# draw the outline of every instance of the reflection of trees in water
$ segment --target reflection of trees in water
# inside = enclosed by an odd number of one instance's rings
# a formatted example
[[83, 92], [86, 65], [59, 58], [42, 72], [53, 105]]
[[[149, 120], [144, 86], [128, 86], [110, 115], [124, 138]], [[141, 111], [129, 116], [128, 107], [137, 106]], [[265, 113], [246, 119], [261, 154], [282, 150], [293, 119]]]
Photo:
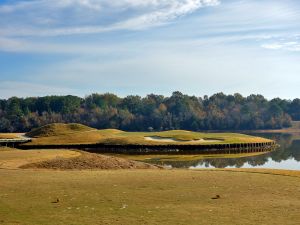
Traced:
[[268, 160], [268, 158], [269, 152], [265, 155], [256, 156], [252, 157], [232, 158], [214, 158], [190, 161], [165, 161], [164, 164], [169, 165], [176, 168], [186, 168], [199, 166], [203, 166], [207, 167], [212, 166], [217, 168], [234, 167], [240, 168], [241, 167], [246, 163], [248, 163], [253, 166], [261, 165], [265, 164]]
[[300, 140], [295, 140], [294, 139], [293, 144], [289, 149], [291, 151], [291, 155], [296, 161], [300, 161]]
[[300, 155], [299, 157], [300, 151], [300, 140], [294, 138], [296, 137], [290, 134], [275, 134], [277, 135], [273, 136], [273, 139], [277, 141], [277, 143], [281, 146], [275, 151], [270, 153], [270, 156], [273, 161], [279, 162], [284, 161], [288, 159], [294, 158], [295, 160], [300, 161]]
[[258, 136], [262, 136], [271, 139], [275, 140], [280, 146], [279, 148], [272, 152], [256, 156], [249, 157], [235, 158], [212, 158], [199, 160], [189, 161], [165, 161], [164, 164], [169, 165], [173, 167], [180, 168], [186, 168], [190, 167], [203, 166], [207, 167], [212, 166], [217, 168], [234, 167], [240, 168], [246, 163], [254, 167], [264, 165], [270, 158], [274, 161], [279, 162], [294, 158], [296, 161], [300, 161], [300, 140], [296, 139], [293, 135], [287, 134], [256, 134]]

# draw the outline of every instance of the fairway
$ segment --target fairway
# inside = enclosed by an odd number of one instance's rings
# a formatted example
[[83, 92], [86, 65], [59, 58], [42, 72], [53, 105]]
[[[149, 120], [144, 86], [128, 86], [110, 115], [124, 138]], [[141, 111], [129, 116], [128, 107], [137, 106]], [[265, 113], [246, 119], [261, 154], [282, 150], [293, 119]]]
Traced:
[[[158, 170], [116, 170], [94, 171], [51, 171], [29, 170], [13, 170], [1, 169], [0, 174], [1, 179], [0, 188], [0, 224], [45, 225], [50, 225], [114, 224], [131, 225], [150, 224], [175, 224], [244, 225], [262, 224], [267, 225], [297, 225], [300, 220], [300, 180], [299, 173], [279, 175], [265, 174], [255, 170], [248, 170], [244, 172], [220, 171]], [[221, 197], [213, 200], [217, 195]]]

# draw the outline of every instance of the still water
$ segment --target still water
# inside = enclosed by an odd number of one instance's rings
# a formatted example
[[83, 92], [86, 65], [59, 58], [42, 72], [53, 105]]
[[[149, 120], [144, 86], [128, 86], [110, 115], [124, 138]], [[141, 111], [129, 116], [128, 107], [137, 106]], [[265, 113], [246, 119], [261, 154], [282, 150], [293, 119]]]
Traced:
[[255, 156], [234, 158], [210, 158], [195, 160], [182, 160], [171, 161], [165, 160], [161, 161], [158, 159], [149, 159], [144, 161], [151, 163], [156, 163], [175, 168], [188, 168], [192, 169], [203, 168], [266, 168], [279, 169], [300, 170], [300, 134], [251, 134], [254, 135], [259, 136], [275, 140], [280, 146], [274, 151], [259, 155]]

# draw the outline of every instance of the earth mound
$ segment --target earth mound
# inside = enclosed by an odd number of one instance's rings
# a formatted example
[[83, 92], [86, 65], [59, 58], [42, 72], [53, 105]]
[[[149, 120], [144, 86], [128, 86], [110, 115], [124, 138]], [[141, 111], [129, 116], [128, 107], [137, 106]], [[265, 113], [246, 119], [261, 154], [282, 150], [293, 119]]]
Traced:
[[84, 132], [96, 130], [92, 128], [81, 124], [72, 123], [68, 124], [58, 123], [52, 123], [54, 124], [50, 124], [34, 129], [26, 134], [27, 137], [37, 138], [38, 137], [48, 137], [53, 136], [64, 135], [79, 132]]
[[157, 169], [162, 167], [157, 166], [141, 162], [130, 160], [120, 158], [112, 156], [102, 155], [94, 153], [90, 153], [82, 152], [80, 156], [72, 158], [58, 158], [50, 160], [34, 163], [27, 164], [20, 167], [20, 168], [27, 169], [32, 168], [45, 169], [68, 170], [73, 170], [96, 169]]

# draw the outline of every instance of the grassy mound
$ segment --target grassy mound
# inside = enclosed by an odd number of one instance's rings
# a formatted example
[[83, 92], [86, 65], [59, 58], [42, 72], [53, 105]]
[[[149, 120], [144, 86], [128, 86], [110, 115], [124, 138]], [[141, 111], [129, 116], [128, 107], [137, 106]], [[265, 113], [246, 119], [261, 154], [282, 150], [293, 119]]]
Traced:
[[96, 154], [92, 153], [86, 153], [82, 152], [80, 156], [72, 158], [57, 158], [41, 162], [32, 163], [19, 167], [24, 169], [31, 168], [49, 169], [70, 170], [96, 169], [156, 169], [160, 167], [149, 164], [116, 157]]
[[63, 135], [70, 134], [78, 132], [82, 132], [93, 131], [94, 129], [84, 125], [80, 124], [73, 123], [69, 124], [57, 123], [52, 123], [54, 124], [49, 124], [33, 130], [30, 132], [26, 133], [26, 136], [35, 138], [40, 137], [47, 137]]
[[77, 151], [65, 150], [57, 150], [53, 149], [49, 150], [19, 150], [11, 148], [4, 148], [2, 151], [0, 147], [0, 169], [17, 169], [21, 166], [32, 163], [35, 163], [43, 161], [50, 160], [57, 158], [69, 158], [76, 157], [81, 155], [81, 153]]

